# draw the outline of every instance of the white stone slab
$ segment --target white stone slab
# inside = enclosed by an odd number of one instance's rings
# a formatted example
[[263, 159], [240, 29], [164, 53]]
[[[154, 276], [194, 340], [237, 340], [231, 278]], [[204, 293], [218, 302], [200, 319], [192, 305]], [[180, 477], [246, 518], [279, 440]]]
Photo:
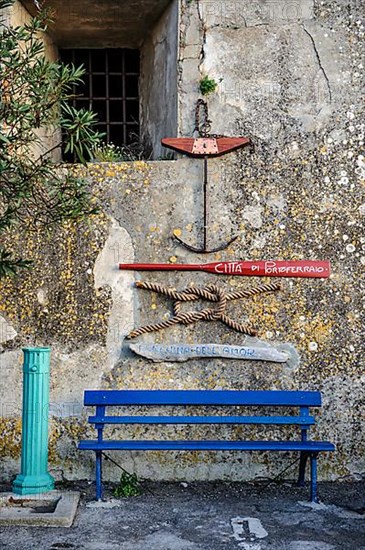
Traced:
[[133, 352], [156, 362], [168, 361], [173, 362], [183, 362], [188, 360], [198, 358], [220, 358], [235, 359], [256, 360], [285, 363], [290, 358], [289, 354], [283, 351], [279, 351], [274, 347], [267, 344], [265, 346], [252, 346], [226, 345], [211, 343], [199, 343], [189, 344], [185, 343], [163, 344], [149, 343], [145, 344], [133, 343], [128, 346]]
[[[17, 525], [47, 527], [71, 527], [76, 513], [80, 497], [80, 493], [76, 491], [61, 491], [53, 490], [46, 493], [42, 493], [33, 495], [19, 495], [12, 493], [0, 493], [0, 526], [7, 525]], [[48, 508], [52, 509], [49, 512]]]

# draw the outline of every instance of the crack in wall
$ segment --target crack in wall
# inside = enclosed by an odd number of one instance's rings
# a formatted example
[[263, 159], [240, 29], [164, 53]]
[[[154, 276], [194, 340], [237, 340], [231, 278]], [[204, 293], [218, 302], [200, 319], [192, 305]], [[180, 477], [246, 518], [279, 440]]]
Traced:
[[[180, 92], [183, 82], [183, 68], [184, 54], [184, 50], [186, 46], [186, 39], [188, 20], [183, 24], [180, 19], [179, 29], [179, 33], [178, 56], [178, 89]], [[179, 121], [179, 126], [181, 126], [181, 121]], [[180, 16], [182, 19], [182, 14]], [[179, 115], [180, 118], [180, 112]]]
[[204, 62], [205, 58], [205, 49], [207, 33], [207, 28], [205, 23], [204, 20], [202, 12], [200, 10], [200, 6], [198, 1], [196, 5], [198, 17], [200, 24], [202, 32], [202, 43], [200, 55], [199, 70], [199, 71], [202, 75], [202, 66]]
[[305, 33], [307, 34], [311, 41], [313, 48], [318, 64], [319, 67], [325, 79], [327, 86], [329, 96], [330, 104], [332, 101], [332, 92], [329, 79], [325, 70], [322, 64], [320, 56], [314, 39], [312, 35], [307, 29], [303, 23], [301, 26]]

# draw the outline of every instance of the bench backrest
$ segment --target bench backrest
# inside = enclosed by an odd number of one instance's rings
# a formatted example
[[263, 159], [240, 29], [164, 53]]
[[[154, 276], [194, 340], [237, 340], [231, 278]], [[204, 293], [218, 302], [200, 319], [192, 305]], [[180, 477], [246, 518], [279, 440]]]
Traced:
[[[302, 441], [307, 440], [307, 431], [311, 425], [315, 425], [315, 418], [310, 415], [309, 408], [321, 406], [321, 396], [319, 392], [303, 391], [261, 391], [203, 390], [117, 390], [101, 391], [86, 390], [84, 400], [85, 406], [96, 406], [96, 414], [89, 417], [89, 422], [94, 424], [98, 432], [98, 441], [102, 440], [104, 426], [108, 424], [159, 424], [163, 425], [174, 424], [204, 424], [270, 425], [295, 425], [300, 428]], [[298, 409], [297, 414], [284, 414], [280, 411], [279, 415], [270, 413], [245, 415], [235, 412], [231, 415], [200, 415], [169, 414], [163, 413], [156, 416], [155, 413], [130, 414], [130, 408], [134, 406], [148, 406], [152, 408], [163, 406], [183, 407], [192, 405], [199, 406], [216, 406], [253, 407], [257, 406], [274, 407], [294, 407]], [[122, 407], [128, 408], [123, 415], [106, 415], [106, 408], [115, 406]]]
[[147, 406], [151, 405], [170, 406], [198, 405], [231, 406], [271, 406], [294, 407], [321, 407], [321, 393], [314, 391], [244, 391], [222, 390], [111, 390], [107, 391], [99, 390], [85, 390], [84, 403], [87, 406]]

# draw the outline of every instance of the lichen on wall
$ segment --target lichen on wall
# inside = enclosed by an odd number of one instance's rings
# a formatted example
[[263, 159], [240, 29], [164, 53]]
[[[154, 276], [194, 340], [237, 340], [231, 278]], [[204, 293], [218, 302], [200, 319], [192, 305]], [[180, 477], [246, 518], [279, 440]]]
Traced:
[[[12, 337], [3, 340], [0, 361], [8, 387], [14, 387], [12, 400], [19, 405], [21, 368], [21, 355], [16, 350], [25, 343], [53, 344], [51, 387], [53, 419], [51, 430], [51, 467], [71, 478], [93, 477], [93, 456], [76, 451], [76, 441], [88, 433], [82, 399], [83, 388], [130, 389], [306, 389], [322, 391], [323, 405], [313, 436], [335, 442], [338, 450], [318, 461], [322, 480], [364, 471], [365, 442], [364, 423], [364, 289], [365, 241], [364, 232], [365, 196], [364, 131], [361, 91], [363, 25], [356, 2], [304, 0], [292, 11], [285, 2], [254, 2], [233, 2], [181, 2], [179, 77], [179, 134], [192, 135], [199, 79], [206, 74], [220, 82], [216, 93], [207, 97], [213, 133], [249, 136], [255, 146], [208, 162], [208, 246], [212, 247], [239, 236], [228, 248], [210, 255], [195, 255], [179, 244], [174, 235], [197, 247], [202, 241], [202, 198], [203, 164], [200, 159], [180, 158], [175, 161], [91, 164], [83, 170], [101, 207], [101, 214], [76, 227], [68, 225], [40, 234], [12, 235], [14, 249], [25, 252], [35, 260], [34, 269], [15, 280], [0, 281], [0, 313]], [[132, 327], [170, 318], [172, 300], [135, 288], [132, 283], [140, 278], [178, 289], [215, 282], [228, 290], [252, 288], [263, 279], [178, 272], [118, 272], [118, 262], [198, 263], [247, 259], [330, 259], [333, 268], [330, 279], [283, 279], [281, 291], [229, 303], [229, 315], [240, 322], [251, 321], [257, 328], [259, 338], [275, 345], [292, 345], [299, 359], [289, 364], [217, 359], [196, 359], [183, 363], [152, 363], [131, 353], [125, 337]], [[123, 455], [123, 465], [142, 476], [160, 479], [237, 479], [276, 475], [293, 460], [287, 455], [212, 453], [147, 453]], [[242, 345], [250, 340], [216, 322], [176, 327], [145, 336], [143, 343], [212, 342]], [[19, 407], [11, 406], [4, 411], [3, 453], [8, 457], [19, 454]], [[258, 437], [257, 431], [226, 428], [217, 436]], [[106, 463], [105, 477], [116, 479], [120, 473]], [[216, 432], [199, 427], [196, 434], [216, 437]], [[184, 437], [182, 428], [170, 431], [171, 437]], [[139, 427], [136, 435], [145, 436], [145, 427]], [[123, 429], [120, 436], [131, 433]]]
[[18, 337], [5, 344], [8, 349], [35, 342], [42, 344], [57, 342], [69, 348], [84, 346], [92, 342], [105, 342], [105, 335], [110, 304], [110, 294], [107, 288], [95, 289], [93, 282], [93, 269], [96, 258], [104, 242], [109, 221], [101, 213], [86, 222], [78, 224], [68, 221], [49, 229], [35, 228], [25, 232], [12, 231], [7, 237], [6, 245], [15, 255], [31, 260], [33, 264], [29, 270], [23, 270], [17, 278], [5, 278], [0, 281], [0, 311], [18, 332]]
[[[355, 465], [348, 458], [354, 448], [364, 449], [363, 430], [347, 432], [348, 424], [359, 426], [357, 402], [364, 401], [360, 382], [364, 374], [364, 282], [364, 142], [363, 103], [360, 99], [362, 86], [364, 25], [358, 2], [309, 1], [289, 5], [285, 2], [253, 3], [243, 0], [235, 3], [198, 2], [186, 4], [182, 22], [184, 37], [180, 58], [183, 88], [191, 93], [180, 97], [181, 125], [187, 133], [198, 88], [195, 83], [201, 75], [208, 75], [220, 83], [217, 93], [207, 97], [213, 133], [248, 135], [256, 146], [249, 158], [244, 150], [223, 163], [220, 172], [221, 187], [215, 189], [224, 208], [230, 205], [228, 227], [240, 236], [240, 241], [222, 254], [227, 257], [274, 258], [293, 259], [307, 258], [330, 259], [333, 273], [329, 281], [286, 280], [282, 294], [271, 299], [276, 303], [273, 316], [265, 302], [253, 305], [256, 317], [267, 326], [266, 338], [286, 339], [296, 345], [301, 357], [300, 365], [288, 375], [294, 388], [322, 389], [325, 409], [317, 433], [338, 443], [338, 451], [323, 467], [323, 475], [331, 476], [352, 472]], [[342, 391], [344, 379], [353, 392], [354, 404], [348, 409], [349, 399]], [[332, 415], [337, 419], [332, 424], [326, 419]], [[280, 379], [276, 387], [282, 387], [284, 380]]]
[[[60, 430], [64, 431], [64, 417], [80, 414], [82, 409], [82, 389], [88, 381], [99, 380], [101, 375], [99, 371], [100, 365], [104, 360], [108, 321], [111, 304], [111, 292], [107, 286], [95, 288], [93, 270], [96, 259], [104, 245], [110, 222], [104, 214], [101, 213], [82, 223], [66, 222], [48, 229], [35, 227], [25, 232], [14, 229], [6, 235], [6, 245], [14, 254], [32, 261], [31, 268], [20, 272], [16, 278], [4, 278], [0, 280], [0, 310], [2, 319], [0, 341], [0, 370], [1, 374], [0, 401], [1, 433], [0, 438], [1, 456], [13, 459], [19, 457], [21, 436], [21, 398], [22, 362], [20, 348], [24, 346], [52, 346], [51, 414], [62, 417], [55, 420], [55, 427], [50, 436], [50, 461], [56, 457], [56, 443]], [[1, 477], [8, 475], [7, 461], [2, 460]], [[83, 361], [87, 362], [87, 372]]]

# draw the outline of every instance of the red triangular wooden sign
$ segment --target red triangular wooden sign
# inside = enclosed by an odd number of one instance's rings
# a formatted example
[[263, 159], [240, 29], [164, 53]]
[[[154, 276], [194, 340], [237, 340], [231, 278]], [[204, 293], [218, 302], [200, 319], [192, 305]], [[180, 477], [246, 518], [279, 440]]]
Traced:
[[202, 137], [198, 138], [163, 138], [160, 143], [165, 147], [193, 157], [215, 157], [220, 156], [241, 148], [250, 144], [250, 139], [245, 137]]

